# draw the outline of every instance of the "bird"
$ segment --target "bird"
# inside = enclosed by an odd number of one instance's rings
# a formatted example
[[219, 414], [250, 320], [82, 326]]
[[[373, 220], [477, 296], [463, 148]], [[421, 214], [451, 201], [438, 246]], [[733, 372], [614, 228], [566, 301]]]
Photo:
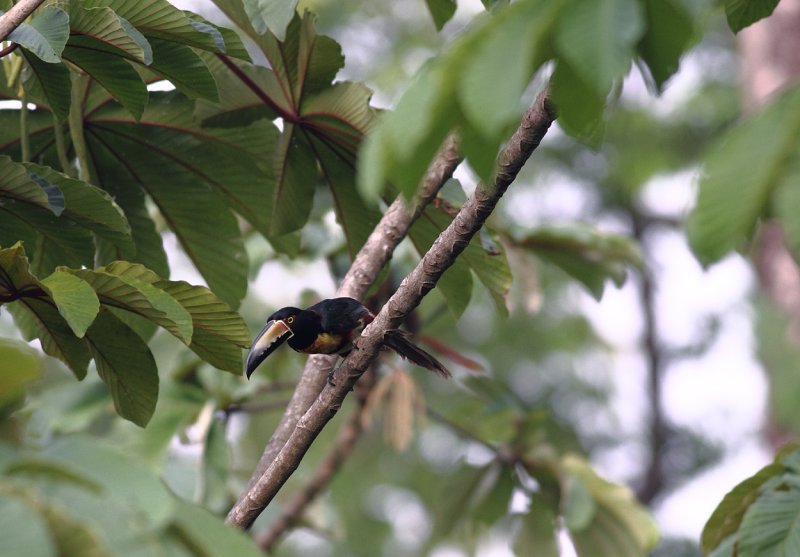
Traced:
[[[359, 301], [349, 297], [338, 297], [323, 300], [303, 310], [292, 306], [279, 309], [267, 318], [266, 324], [254, 340], [247, 357], [245, 370], [248, 378], [265, 359], [284, 343], [297, 352], [313, 354], [337, 354], [346, 357], [353, 348], [353, 342], [368, 324], [374, 320], [375, 315]], [[432, 371], [446, 378], [452, 377], [452, 373], [433, 356], [412, 342], [408, 332], [392, 328], [384, 335], [384, 344], [406, 359], [419, 366]], [[328, 382], [332, 384], [332, 369], [328, 376]]]

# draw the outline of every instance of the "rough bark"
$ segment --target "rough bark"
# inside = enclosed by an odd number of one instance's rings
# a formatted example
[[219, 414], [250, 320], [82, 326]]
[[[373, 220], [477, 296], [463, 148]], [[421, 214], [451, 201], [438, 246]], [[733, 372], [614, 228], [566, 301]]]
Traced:
[[0, 41], [6, 40], [7, 36], [23, 22], [38, 6], [42, 4], [44, 0], [21, 0], [4, 14], [0, 18]]

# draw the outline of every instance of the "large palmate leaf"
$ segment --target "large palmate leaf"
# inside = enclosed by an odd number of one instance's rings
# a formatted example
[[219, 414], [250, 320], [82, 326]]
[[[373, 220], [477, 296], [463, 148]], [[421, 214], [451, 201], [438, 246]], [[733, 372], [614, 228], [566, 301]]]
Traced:
[[310, 214], [319, 170], [323, 181], [333, 194], [337, 217], [344, 230], [349, 252], [354, 255], [379, 217], [377, 211], [366, 206], [354, 192], [356, 151], [375, 116], [369, 104], [371, 92], [361, 84], [344, 82], [331, 84], [344, 61], [338, 44], [329, 38], [317, 35], [314, 29], [314, 17], [307, 13], [301, 18], [296, 15], [289, 24], [284, 43], [279, 41], [271, 32], [261, 35], [254, 30], [240, 3], [232, 0], [217, 2], [221, 9], [248, 33], [270, 61], [271, 70], [220, 57], [221, 63], [211, 64], [220, 92], [220, 104], [199, 103], [197, 114], [209, 126], [240, 125], [255, 118], [283, 118], [283, 128], [271, 157], [275, 179], [274, 187], [269, 193], [269, 233], [276, 236], [298, 230], [304, 226]]
[[[153, 100], [139, 123], [116, 104], [110, 103], [108, 94], [96, 85], [89, 85], [86, 94], [84, 125], [87, 147], [94, 166], [95, 183], [113, 197], [126, 216], [136, 252], [119, 242], [116, 229], [102, 230], [95, 227], [90, 230], [110, 241], [102, 246], [103, 262], [125, 258], [144, 264], [164, 277], [168, 272], [162, 241], [147, 210], [146, 199], [151, 199], [183, 248], [216, 294], [235, 307], [243, 296], [247, 286], [247, 262], [238, 225], [231, 209], [238, 212], [262, 233], [269, 234], [270, 195], [266, 195], [275, 185], [269, 161], [278, 133], [271, 121], [260, 121], [246, 128], [201, 128], [191, 119], [191, 104], [175, 93], [153, 93]], [[52, 140], [52, 119], [32, 118], [31, 146], [34, 157], [49, 162], [55, 158], [55, 146]], [[18, 127], [13, 112], [0, 114], [0, 149], [12, 155], [18, 154]], [[66, 265], [91, 267], [91, 245], [88, 253], [78, 251]], [[0, 239], [5, 225], [0, 222]]]

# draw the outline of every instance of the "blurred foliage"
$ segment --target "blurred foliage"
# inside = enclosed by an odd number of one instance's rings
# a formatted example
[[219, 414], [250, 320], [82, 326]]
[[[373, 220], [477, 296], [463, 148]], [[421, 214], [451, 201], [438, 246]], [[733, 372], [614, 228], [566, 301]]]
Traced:
[[[455, 128], [462, 136], [466, 176], [492, 180], [497, 155], [538, 86], [550, 77], [561, 123], [535, 155], [536, 175], [525, 169], [486, 229], [406, 324], [451, 360], [458, 379], [450, 383], [392, 364], [369, 398], [367, 430], [329, 489], [275, 553], [279, 555], [418, 555], [452, 548], [475, 555], [499, 544], [518, 555], [555, 557], [568, 538], [580, 557], [644, 556], [658, 542], [655, 524], [627, 487], [603, 479], [589, 463], [616, 450], [624, 453], [627, 469], [612, 471], [617, 481], [639, 482], [650, 443], [646, 429], [623, 427], [614, 406], [614, 353], [597, 335], [585, 314], [584, 290], [596, 299], [636, 274], [635, 289], [653, 272], [652, 232], [665, 229], [677, 235], [682, 214], [663, 214], [645, 195], [653, 180], [695, 172], [712, 142], [691, 230], [694, 249], [708, 263], [739, 246], [765, 211], [774, 210], [793, 238], [793, 173], [797, 95], [795, 90], [739, 125], [729, 37], [710, 1], [560, 0], [485, 1], [480, 15], [453, 0], [417, 0], [417, 11], [403, 2], [317, 1], [297, 2], [218, 0], [214, 2], [242, 34], [159, 0], [73, 0], [48, 3], [10, 38], [21, 46], [0, 63], [0, 97], [34, 103], [0, 110], [0, 289], [0, 332], [9, 337], [38, 338], [47, 358], [18, 338], [0, 340], [0, 509], [0, 554], [53, 555], [251, 555], [254, 544], [219, 520], [241, 492], [290, 393], [303, 357], [284, 349], [249, 383], [218, 370], [238, 372], [248, 335], [232, 307], [239, 307], [249, 330], [257, 330], [269, 308], [245, 287], [264, 263], [290, 273], [322, 259], [336, 282], [396, 191], [410, 194], [444, 136]], [[795, 457], [788, 453], [725, 501], [708, 525], [703, 548], [723, 556], [737, 535], [749, 551], [793, 539]], [[458, 210], [466, 189], [454, 179], [417, 223], [368, 303], [376, 310]], [[670, 425], [663, 453], [664, 494], [720, 458], [720, 450], [696, 432]], [[694, 44], [692, 56], [712, 58], [717, 72], [704, 72], [691, 92], [660, 110], [642, 104], [640, 90], [664, 91]], [[255, 526], [256, 532], [272, 521], [326, 455], [343, 418], [338, 416], [318, 438], [299, 469]], [[786, 400], [775, 400], [781, 419], [793, 425], [791, 352], [781, 345], [780, 322], [765, 322], [765, 348], [786, 367]], [[164, 233], [171, 234], [210, 289], [170, 279]], [[730, 27], [736, 30], [770, 14], [775, 2], [724, 2]], [[580, 189], [580, 208], [542, 203], [552, 185], [566, 182]], [[380, 99], [399, 97], [395, 110], [380, 118], [365, 81], [378, 86]], [[695, 555], [681, 540], [666, 539], [654, 555]], [[773, 540], [756, 531], [771, 516], [783, 527]], [[148, 83], [170, 81], [176, 91], [148, 91]]]

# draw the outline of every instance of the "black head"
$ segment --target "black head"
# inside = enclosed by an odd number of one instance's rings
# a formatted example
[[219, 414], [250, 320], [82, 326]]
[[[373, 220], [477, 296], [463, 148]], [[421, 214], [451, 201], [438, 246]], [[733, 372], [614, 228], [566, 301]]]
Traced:
[[258, 365], [282, 344], [294, 336], [292, 328], [299, 314], [303, 311], [298, 308], [292, 307], [285, 307], [275, 312], [269, 317], [265, 326], [255, 338], [248, 355], [245, 369], [248, 379]]

